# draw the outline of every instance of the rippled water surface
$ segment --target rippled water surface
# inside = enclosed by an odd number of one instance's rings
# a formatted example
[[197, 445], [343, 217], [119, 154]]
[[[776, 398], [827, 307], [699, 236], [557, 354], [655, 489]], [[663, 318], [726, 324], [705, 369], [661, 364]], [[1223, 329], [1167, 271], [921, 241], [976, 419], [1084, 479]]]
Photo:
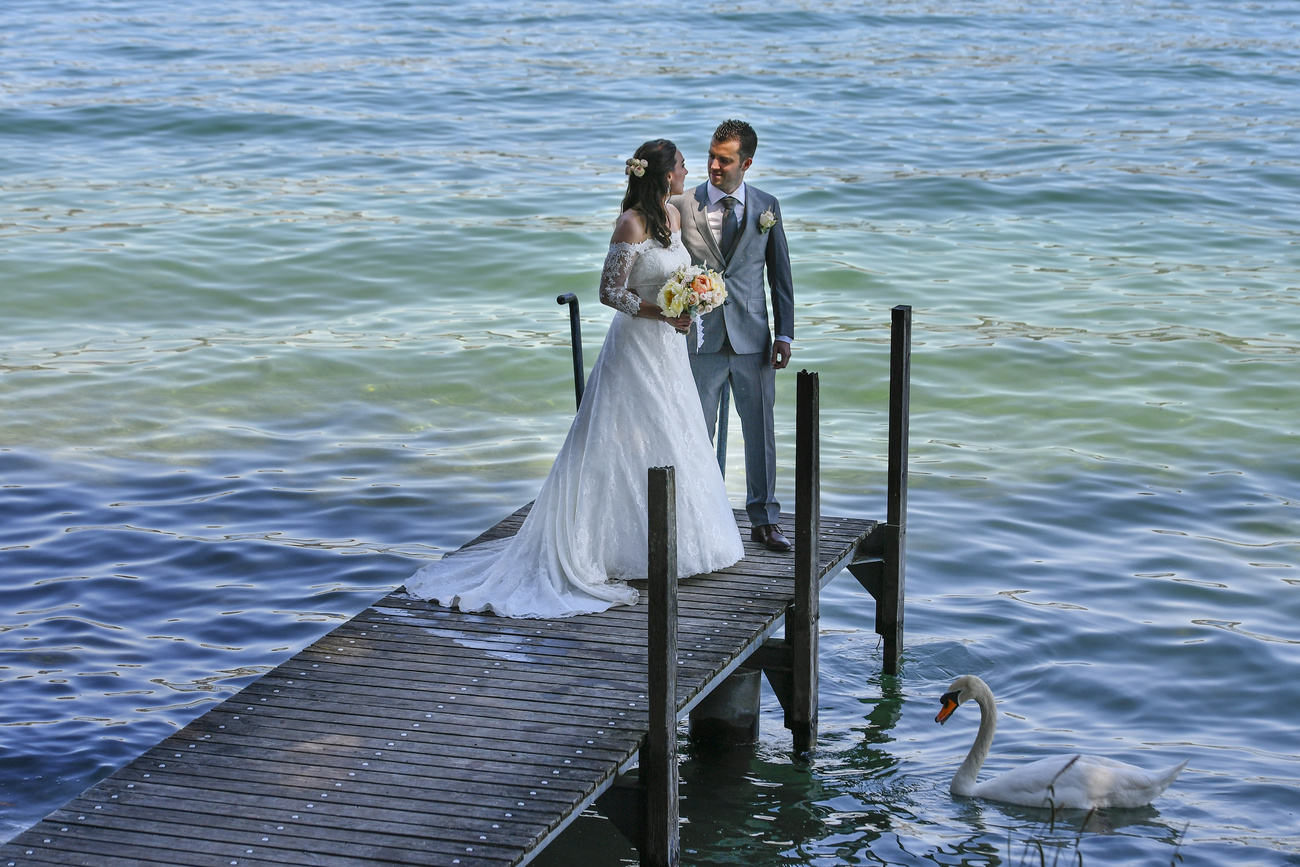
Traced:
[[[644, 139], [673, 137], [698, 181], [711, 128], [728, 115], [750, 119], [761, 139], [750, 181], [781, 197], [797, 282], [796, 366], [821, 372], [824, 513], [883, 517], [889, 307], [915, 308], [907, 643], [902, 677], [882, 677], [871, 599], [845, 576], [823, 595], [821, 744], [810, 762], [795, 761], [772, 706], [756, 753], [721, 764], [692, 756], [683, 766], [688, 864], [1035, 864], [1055, 858], [1090, 864], [1300, 864], [1300, 764], [1293, 684], [1300, 659], [1300, 216], [1300, 7], [1290, 2], [747, 2], [720, 4], [228, 0], [222, 3], [6, 1], [0, 25], [0, 837], [16, 833], [404, 580], [422, 561], [459, 545], [533, 497], [573, 413], [567, 326], [557, 293], [581, 296], [589, 365], [608, 322], [594, 292], [629, 153]], [[947, 784], [975, 733], [973, 708], [936, 727], [937, 699], [955, 675], [970, 672], [992, 684], [1003, 711], [988, 773], [1051, 753], [1084, 750], [1154, 768], [1190, 758], [1188, 769], [1152, 808], [1062, 819], [948, 795]], [[635, 854], [602, 819], [581, 819], [543, 860], [617, 864]], [[793, 376], [780, 377], [781, 498], [792, 504]], [[741, 502], [743, 469], [733, 447], [728, 486]]]

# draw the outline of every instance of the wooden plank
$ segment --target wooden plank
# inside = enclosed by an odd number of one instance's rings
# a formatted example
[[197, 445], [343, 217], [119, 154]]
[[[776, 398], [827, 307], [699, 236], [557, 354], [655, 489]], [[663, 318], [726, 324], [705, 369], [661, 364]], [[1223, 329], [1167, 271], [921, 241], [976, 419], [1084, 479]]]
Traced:
[[[256, 855], [279, 858], [285, 863], [319, 863], [323, 855], [326, 863], [349, 863], [340, 855], [347, 850], [355, 857], [387, 860], [396, 863], [425, 862], [432, 856], [460, 857], [465, 851], [465, 834], [479, 841], [474, 848], [480, 858], [509, 861], [528, 840], [523, 834], [487, 837], [501, 833], [488, 828], [447, 830], [444, 817], [429, 814], [423, 824], [393, 821], [365, 822], [366, 835], [356, 834], [357, 823], [338, 813], [322, 813], [309, 822], [286, 820], [283, 812], [256, 802], [216, 799], [205, 814], [183, 809], [180, 804], [194, 805], [193, 794], [188, 801], [159, 797], [150, 804], [63, 825], [69, 831], [59, 836], [61, 844], [77, 851], [85, 841], [119, 839], [139, 845], [139, 837], [148, 833], [150, 849], [175, 853], [170, 857], [184, 863], [188, 851], [231, 856]], [[546, 825], [540, 822], [532, 827], [534, 834], [545, 830]], [[221, 808], [236, 810], [233, 815], [214, 812]], [[306, 852], [304, 861], [287, 853]], [[278, 812], [280, 820], [264, 818]], [[249, 828], [255, 830], [250, 843]]]
[[[368, 698], [382, 700], [391, 715], [379, 721], [386, 726], [392, 723], [392, 714], [409, 714], [403, 722], [412, 728], [398, 733], [412, 734], [417, 727], [424, 731], [436, 732], [451, 727], [482, 726], [481, 736], [486, 740], [497, 738], [512, 740], [519, 734], [529, 735], [529, 743], [566, 743], [576, 736], [604, 739], [617, 736], [620, 729], [630, 729], [629, 725], [618, 726], [617, 721], [599, 718], [594, 709], [583, 717], [546, 703], [532, 702], [536, 707], [527, 707], [527, 714], [493, 717], [485, 715], [481, 710], [500, 706], [488, 701], [461, 703], [454, 707], [445, 707], [433, 718], [425, 703], [405, 701], [400, 688], [382, 689], [377, 686], [367, 690], [360, 689], [354, 684], [331, 684], [325, 689], [312, 691], [327, 698], [352, 695], [359, 701]], [[313, 719], [300, 714], [320, 703], [297, 693], [300, 703], [288, 713], [273, 715], [281, 724], [292, 728], [291, 719]], [[210, 725], [234, 715], [217, 708], [204, 717]], [[197, 727], [193, 730], [212, 732], [211, 728]], [[337, 709], [338, 713], [354, 716], [345, 709]]]
[[[548, 815], [560, 804], [581, 793], [580, 787], [544, 786], [545, 777], [514, 774], [515, 785], [509, 785], [502, 774], [490, 780], [466, 780], [464, 776], [445, 772], [439, 777], [421, 775], [408, 767], [404, 773], [372, 770], [354, 778], [349, 775], [360, 773], [331, 766], [286, 765], [273, 759], [260, 759], [250, 751], [229, 751], [200, 765], [170, 769], [167, 775], [154, 775], [149, 781], [135, 784], [161, 798], [161, 787], [172, 786], [189, 790], [200, 788], [213, 793], [229, 792], [234, 795], [252, 791], [243, 787], [244, 783], [276, 787], [276, 791], [300, 795], [308, 804], [322, 788], [336, 795], [380, 797], [400, 787], [404, 797], [412, 798], [439, 811], [440, 815], [478, 816], [482, 811], [503, 811], [521, 815], [532, 813]], [[520, 808], [516, 799], [521, 779], [532, 779], [537, 793]], [[302, 782], [296, 787], [284, 786], [287, 774]], [[330, 788], [340, 780], [348, 780], [347, 791]], [[470, 796], [475, 810], [468, 810], [466, 798]], [[105, 787], [107, 793], [115, 788]]]
[[[148, 779], [115, 778], [102, 789], [102, 801], [121, 799], [107, 812], [96, 812], [90, 801], [72, 801], [67, 809], [98, 816], [135, 808], [141, 805], [154, 806], [171, 798], [194, 807], [193, 792], [204, 791], [212, 803], [276, 809], [281, 820], [291, 813], [318, 815], [359, 803], [352, 795], [379, 787], [392, 802], [392, 808], [375, 817], [374, 823], [411, 824], [401, 813], [408, 802], [417, 806], [412, 815], [419, 825], [430, 815], [461, 815], [491, 824], [505, 818], [517, 821], [537, 821], [546, 827], [558, 805], [584, 793], [585, 789], [546, 786], [544, 777], [521, 775], [509, 797], [472, 802], [475, 810], [465, 813], [463, 799], [426, 799], [410, 775], [377, 774], [358, 763], [355, 779], [345, 772], [335, 777], [309, 779], [288, 773], [270, 780], [249, 776], [241, 787], [240, 778], [229, 773], [214, 772], [209, 778], [199, 769], [178, 769], [167, 774], [151, 774]], [[461, 777], [461, 788], [474, 795], [475, 784]], [[347, 780], [350, 789], [333, 789], [330, 783]], [[438, 802], [445, 800], [449, 806], [444, 809]], [[442, 782], [432, 778], [425, 784]]]
[[436, 806], [430, 809], [423, 800], [394, 788], [381, 796], [382, 810], [376, 812], [374, 800], [336, 798], [323, 800], [317, 787], [303, 787], [302, 792], [272, 784], [249, 782], [243, 788], [227, 785], [200, 786], [201, 780], [176, 777], [140, 784], [140, 794], [149, 796], [112, 805], [113, 810], [76, 810], [77, 821], [70, 821], [73, 810], [64, 812], [68, 826], [105, 823], [130, 829], [131, 817], [143, 808], [171, 810], [175, 822], [204, 827], [210, 824], [213, 811], [228, 810], [241, 817], [281, 823], [302, 834], [315, 823], [327, 823], [336, 828], [357, 827], [360, 821], [375, 840], [411, 835], [424, 840], [460, 844], [467, 836], [488, 845], [516, 848], [555, 821], [557, 811], [552, 807], [530, 809], [514, 806], [501, 809], [464, 803], [454, 810]]

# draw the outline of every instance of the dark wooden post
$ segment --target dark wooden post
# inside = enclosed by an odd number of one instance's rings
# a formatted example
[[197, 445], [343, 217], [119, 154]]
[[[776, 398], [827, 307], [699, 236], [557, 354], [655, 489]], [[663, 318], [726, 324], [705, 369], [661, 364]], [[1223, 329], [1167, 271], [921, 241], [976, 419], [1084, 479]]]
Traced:
[[585, 388], [585, 378], [579, 314], [579, 305], [577, 297], [572, 293], [566, 293], [557, 297], [557, 304], [569, 306], [569, 312], [571, 332], [571, 344], [573, 360], [576, 405], [580, 407], [581, 402]]
[[875, 525], [856, 551], [848, 569], [876, 600], [875, 630], [883, 638], [884, 654], [882, 669], [885, 674], [896, 675], [900, 673], [904, 615], [908, 467], [908, 444], [910, 421], [910, 388], [911, 306], [899, 305], [892, 309], [887, 485], [887, 512], [885, 521]]
[[648, 688], [649, 720], [646, 738], [640, 752], [640, 775], [644, 787], [646, 808], [644, 842], [640, 851], [642, 867], [678, 867], [680, 855], [678, 787], [676, 678], [677, 660], [677, 528], [675, 510], [675, 472], [673, 466], [648, 469], [649, 552], [648, 557]]
[[730, 407], [730, 381], [725, 379], [720, 392], [719, 409], [715, 427], [715, 434], [716, 452], [720, 471], [725, 479]]
[[882, 636], [884, 647], [884, 672], [891, 675], [899, 674], [904, 628], [905, 565], [907, 510], [909, 416], [910, 412], [910, 357], [912, 322], [912, 307], [898, 304], [892, 310], [887, 488], [887, 510], [883, 556], [883, 587], [878, 601], [876, 632]]
[[795, 583], [794, 602], [786, 622], [786, 635], [792, 656], [792, 700], [786, 714], [786, 726], [792, 730], [795, 752], [808, 752], [816, 742], [818, 719], [819, 584], [820, 572], [819, 383], [818, 374], [804, 370], [797, 377], [795, 513]]

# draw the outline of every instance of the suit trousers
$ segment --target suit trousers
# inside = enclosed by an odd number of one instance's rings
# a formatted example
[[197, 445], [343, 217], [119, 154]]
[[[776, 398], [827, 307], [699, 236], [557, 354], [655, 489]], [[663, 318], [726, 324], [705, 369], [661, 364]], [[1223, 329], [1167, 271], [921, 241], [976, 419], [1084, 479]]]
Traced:
[[746, 511], [753, 525], [776, 524], [779, 518], [779, 505], [775, 497], [776, 457], [773, 412], [775, 400], [775, 372], [771, 365], [771, 353], [736, 354], [725, 341], [720, 351], [713, 353], [691, 353], [691, 367], [703, 409], [710, 440], [714, 441], [723, 384], [730, 379], [733, 399], [740, 420], [744, 443], [746, 478]]

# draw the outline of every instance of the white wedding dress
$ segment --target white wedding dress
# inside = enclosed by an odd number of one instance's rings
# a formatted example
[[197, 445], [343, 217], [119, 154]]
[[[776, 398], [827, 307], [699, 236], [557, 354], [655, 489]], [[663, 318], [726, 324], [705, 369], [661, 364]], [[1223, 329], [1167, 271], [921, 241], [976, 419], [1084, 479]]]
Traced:
[[676, 232], [667, 248], [651, 238], [638, 244], [611, 243], [601, 280], [600, 297], [617, 308], [569, 433], [522, 527], [515, 536], [464, 548], [421, 568], [405, 584], [411, 595], [465, 611], [489, 611], [502, 616], [548, 618], [603, 611], [614, 605], [635, 603], [639, 595], [625, 580], [647, 577], [647, 468], [675, 466], [678, 561], [680, 577], [726, 568], [743, 557], [743, 547], [708, 434], [690, 368], [685, 338], [664, 321], [633, 316], [641, 298], [652, 302], [671, 272], [691, 261]]

